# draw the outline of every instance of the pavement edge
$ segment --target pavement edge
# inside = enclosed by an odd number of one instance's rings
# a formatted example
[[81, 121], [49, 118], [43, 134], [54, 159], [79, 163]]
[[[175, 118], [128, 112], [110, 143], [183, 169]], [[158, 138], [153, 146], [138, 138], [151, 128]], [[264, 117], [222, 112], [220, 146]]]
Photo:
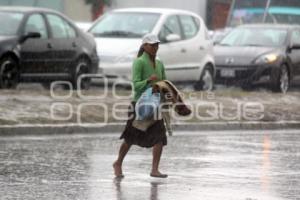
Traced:
[[[97, 134], [106, 133], [121, 133], [125, 127], [125, 123], [112, 123], [105, 125], [98, 125], [94, 124], [82, 126], [75, 124], [48, 125], [30, 125], [0, 126], [0, 136], [6, 136], [29, 135], [47, 135], [64, 134], [93, 133]], [[177, 124], [173, 124], [172, 127], [174, 131], [227, 131], [234, 130], [232, 131], [241, 130], [271, 130], [300, 129], [300, 122], [261, 122], [249, 123], [231, 122], [213, 123], [215, 122], [209, 123], [202, 122], [200, 123], [191, 123]]]

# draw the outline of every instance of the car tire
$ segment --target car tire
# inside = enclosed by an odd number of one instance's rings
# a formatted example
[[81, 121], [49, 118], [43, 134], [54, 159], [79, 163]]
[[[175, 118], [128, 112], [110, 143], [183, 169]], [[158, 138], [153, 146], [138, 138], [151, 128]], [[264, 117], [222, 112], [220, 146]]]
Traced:
[[194, 84], [194, 89], [197, 91], [201, 91], [199, 90], [205, 91], [209, 91], [213, 90], [214, 86], [214, 82], [213, 73], [212, 67], [210, 65], [206, 65], [201, 75], [199, 80]]
[[10, 57], [5, 57], [0, 60], [0, 88], [3, 89], [12, 89], [16, 88], [19, 82], [19, 74], [18, 65], [15, 59], [14, 59]]
[[79, 86], [78, 84], [78, 80], [82, 74], [88, 74], [90, 71], [90, 63], [87, 59], [83, 58], [81, 58], [76, 62], [75, 67], [72, 73], [72, 79], [71, 81], [74, 89], [80, 89], [87, 90], [90, 88], [91, 82], [91, 78], [82, 78]]
[[288, 69], [286, 65], [282, 65], [277, 73], [273, 71], [271, 75], [271, 79], [273, 91], [276, 92], [280, 92], [285, 94], [288, 90], [290, 85], [290, 77]]

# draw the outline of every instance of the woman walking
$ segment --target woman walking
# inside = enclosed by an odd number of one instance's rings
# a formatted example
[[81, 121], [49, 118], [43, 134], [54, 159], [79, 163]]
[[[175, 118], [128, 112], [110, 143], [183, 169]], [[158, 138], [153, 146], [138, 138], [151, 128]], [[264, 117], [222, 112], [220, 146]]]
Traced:
[[149, 148], [153, 147], [153, 152], [152, 169], [149, 176], [161, 178], [165, 178], [168, 176], [159, 171], [159, 165], [162, 152], [164, 145], [167, 145], [167, 141], [166, 130], [163, 119], [158, 120], [150, 127], [145, 132], [140, 130], [133, 127], [132, 124], [135, 118], [135, 112], [134, 110], [136, 101], [139, 99], [143, 92], [153, 84], [158, 81], [165, 80], [166, 78], [164, 66], [160, 61], [156, 59], [156, 55], [159, 47], [160, 42], [156, 35], [150, 34], [146, 34], [143, 38], [141, 47], [138, 54], [138, 58], [133, 62], [132, 78], [134, 89], [134, 98], [131, 104], [131, 108], [128, 113], [129, 119], [127, 123], [126, 127], [121, 136], [120, 139], [124, 139], [123, 143], [122, 143], [120, 148], [119, 153], [117, 160], [113, 163], [114, 172], [116, 177], [124, 177], [122, 170], [122, 164], [125, 157], [131, 146], [132, 145], [137, 145], [141, 147]]

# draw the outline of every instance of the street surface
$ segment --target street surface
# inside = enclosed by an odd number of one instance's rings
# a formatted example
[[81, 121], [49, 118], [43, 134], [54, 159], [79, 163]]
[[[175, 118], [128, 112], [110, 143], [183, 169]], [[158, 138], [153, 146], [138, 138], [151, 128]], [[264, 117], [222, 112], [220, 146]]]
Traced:
[[113, 178], [112, 163], [116, 158], [119, 146], [121, 142], [118, 138], [119, 134], [61, 135], [54, 136], [0, 137], [0, 199], [20, 199], [24, 200], [35, 199], [58, 200], [56, 199], [109, 200], [201, 200], [282, 200], [300, 199], [300, 131], [265, 131], [255, 132], [251, 131], [245, 132], [240, 131], [230, 132], [175, 132], [173, 136], [168, 138], [168, 144], [164, 150], [161, 162], [161, 171], [170, 175], [167, 179], [153, 178], [149, 176], [152, 156], [151, 149], [143, 149], [135, 146], [130, 151], [125, 160], [123, 170], [126, 178], [119, 180]]

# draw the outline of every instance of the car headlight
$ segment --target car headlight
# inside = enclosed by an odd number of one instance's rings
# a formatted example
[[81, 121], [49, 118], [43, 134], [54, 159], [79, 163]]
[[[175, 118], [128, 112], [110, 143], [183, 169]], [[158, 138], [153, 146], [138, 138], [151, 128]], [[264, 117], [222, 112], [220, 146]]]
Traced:
[[278, 54], [272, 53], [271, 54], [267, 54], [260, 57], [254, 62], [257, 64], [269, 64], [273, 63], [277, 61], [279, 57]]

